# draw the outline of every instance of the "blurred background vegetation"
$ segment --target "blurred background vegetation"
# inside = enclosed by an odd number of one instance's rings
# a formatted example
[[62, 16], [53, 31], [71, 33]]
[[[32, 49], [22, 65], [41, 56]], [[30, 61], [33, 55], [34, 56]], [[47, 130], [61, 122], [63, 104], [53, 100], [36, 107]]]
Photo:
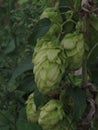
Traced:
[[35, 41], [32, 33], [34, 29], [35, 24], [39, 21], [39, 16], [43, 10], [47, 5], [45, 0], [42, 1], [40, 0], [0, 0], [0, 130], [40, 130], [40, 127], [36, 124], [31, 124], [27, 122], [25, 112], [25, 103], [29, 94], [36, 89], [36, 87], [33, 78], [33, 73], [32, 56], [34, 46], [33, 45]]

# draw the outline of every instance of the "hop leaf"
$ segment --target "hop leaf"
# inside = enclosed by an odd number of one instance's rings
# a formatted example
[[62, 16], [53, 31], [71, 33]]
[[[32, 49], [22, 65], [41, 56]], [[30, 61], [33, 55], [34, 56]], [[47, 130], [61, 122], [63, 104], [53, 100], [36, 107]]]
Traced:
[[38, 122], [41, 126], [43, 129], [44, 130], [51, 130], [51, 128], [52, 128], [58, 124], [58, 122], [63, 120], [65, 115], [62, 107], [62, 104], [57, 100], [51, 99], [53, 100], [51, 100], [46, 104], [42, 107], [41, 108], [40, 116], [39, 117]]
[[27, 106], [26, 104], [26, 108], [27, 120], [31, 122], [37, 122], [38, 120], [39, 112], [36, 107], [36, 105], [34, 101], [34, 93], [33, 93], [31, 94], [30, 94], [26, 102]]

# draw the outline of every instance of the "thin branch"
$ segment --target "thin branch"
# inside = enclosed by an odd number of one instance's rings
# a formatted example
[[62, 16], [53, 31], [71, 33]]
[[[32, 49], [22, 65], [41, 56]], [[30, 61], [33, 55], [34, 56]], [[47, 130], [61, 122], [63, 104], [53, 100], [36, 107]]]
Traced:
[[[81, 118], [77, 125], [77, 130], [89, 130], [91, 128], [91, 124], [93, 117], [94, 117], [97, 110], [96, 111], [96, 106], [95, 99], [97, 95], [97, 93], [96, 86], [91, 83], [88, 83], [87, 76], [87, 66], [86, 62], [87, 58], [89, 58], [89, 57], [96, 46], [94, 46], [92, 50], [90, 52], [88, 56], [88, 57], [85, 54], [82, 70], [82, 80], [83, 78], [82, 86], [83, 90], [85, 93], [87, 105]], [[82, 9], [85, 11], [82, 13], [85, 13], [85, 24], [86, 22], [85, 27], [86, 29], [84, 33], [84, 36], [86, 40], [87, 42], [89, 37], [88, 31], [89, 27], [89, 23], [88, 19], [89, 21], [88, 13], [90, 13], [89, 9], [91, 8], [90, 2], [92, 1], [90, 0], [82, 0]], [[89, 91], [89, 95], [88, 96], [87, 91]]]

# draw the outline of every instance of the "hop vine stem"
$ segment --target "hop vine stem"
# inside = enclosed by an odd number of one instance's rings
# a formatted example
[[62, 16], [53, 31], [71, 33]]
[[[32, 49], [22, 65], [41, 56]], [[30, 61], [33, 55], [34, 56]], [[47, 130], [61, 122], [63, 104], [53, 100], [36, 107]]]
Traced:
[[[87, 85], [87, 81], [88, 83], [87, 78], [87, 55], [85, 52], [84, 56], [85, 56], [83, 60], [82, 69], [82, 87], [85, 91], [85, 89]], [[89, 40], [89, 18], [88, 14], [85, 14], [84, 18], [85, 20], [85, 25], [84, 29], [86, 29], [82, 32], [84, 33], [85, 42], [87, 42], [88, 44]]]

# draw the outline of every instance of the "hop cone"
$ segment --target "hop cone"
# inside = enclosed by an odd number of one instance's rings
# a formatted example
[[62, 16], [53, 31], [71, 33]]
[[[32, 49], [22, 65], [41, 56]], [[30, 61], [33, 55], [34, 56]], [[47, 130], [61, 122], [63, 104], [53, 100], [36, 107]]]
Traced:
[[39, 117], [38, 122], [43, 129], [44, 130], [50, 130], [55, 126], [59, 123], [58, 122], [63, 120], [65, 115], [62, 107], [62, 104], [57, 100], [51, 99], [53, 100], [51, 100], [41, 108], [40, 116]]
[[40, 19], [45, 18], [49, 18], [51, 22], [51, 25], [49, 31], [45, 34], [45, 38], [46, 37], [49, 39], [51, 39], [51, 37], [58, 36], [61, 30], [62, 18], [58, 10], [59, 9], [57, 9], [53, 7], [48, 8], [50, 7], [46, 8], [40, 17]]
[[34, 93], [30, 94], [30, 95], [27, 100], [26, 103], [27, 104], [26, 108], [27, 120], [31, 122], [37, 122], [38, 121], [39, 111], [37, 111], [36, 105], [34, 101]]
[[62, 40], [61, 45], [65, 48], [66, 54], [68, 58], [68, 64], [69, 62], [68, 66], [68, 69], [71, 70], [76, 70], [80, 68], [82, 64], [83, 60], [84, 52], [84, 41], [83, 34], [79, 33], [81, 34], [73, 33], [71, 34], [69, 34], [65, 35], [64, 39]]
[[47, 8], [46, 8], [42, 14], [41, 13], [40, 19], [47, 18], [49, 18], [52, 23], [57, 23], [57, 21], [60, 25], [62, 22], [62, 18], [58, 9], [53, 7], [49, 7]]
[[60, 48], [59, 44], [58, 46], [58, 41], [55, 39], [51, 41], [46, 41], [45, 39], [41, 39], [40, 41], [39, 39], [35, 48], [33, 57], [34, 69], [35, 80], [37, 84], [37, 86], [40, 92], [44, 94], [51, 94], [52, 91], [56, 92], [56, 90], [57, 92], [59, 87], [58, 86], [61, 80], [63, 74], [65, 70], [67, 63], [65, 59], [66, 59], [65, 55], [63, 53], [62, 48]]

